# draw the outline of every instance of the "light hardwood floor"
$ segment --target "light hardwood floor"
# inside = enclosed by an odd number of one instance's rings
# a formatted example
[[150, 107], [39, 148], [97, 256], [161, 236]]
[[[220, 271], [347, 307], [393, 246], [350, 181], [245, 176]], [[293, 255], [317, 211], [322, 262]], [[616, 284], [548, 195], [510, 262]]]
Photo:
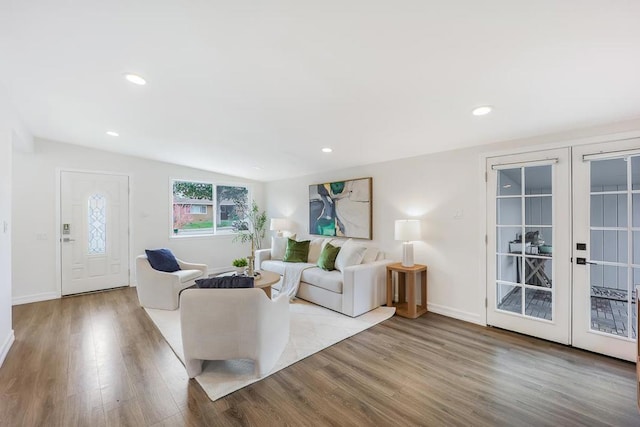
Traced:
[[508, 332], [478, 326], [429, 313], [416, 320], [395, 317], [220, 400], [211, 402], [195, 381], [188, 381], [185, 370], [137, 302], [135, 290], [131, 288], [13, 307], [13, 317], [16, 340], [0, 372], [0, 423], [5, 426], [101, 426], [105, 425], [212, 426], [222, 425], [363, 426], [459, 425], [470, 426], [542, 426], [601, 425], [640, 426], [640, 417], [636, 404], [635, 365]]

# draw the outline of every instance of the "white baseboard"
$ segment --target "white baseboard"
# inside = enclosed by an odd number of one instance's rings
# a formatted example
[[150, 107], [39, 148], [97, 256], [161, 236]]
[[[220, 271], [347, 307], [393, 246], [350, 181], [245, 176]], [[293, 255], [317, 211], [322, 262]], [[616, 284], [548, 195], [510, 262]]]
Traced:
[[428, 311], [468, 322], [484, 326], [486, 326], [486, 322], [482, 320], [480, 315], [463, 311], [446, 306], [438, 305], [439, 304], [427, 303]]
[[30, 295], [19, 297], [14, 297], [12, 300], [12, 305], [19, 305], [36, 302], [57, 299], [61, 297], [57, 292], [47, 292], [43, 293]]
[[14, 330], [11, 330], [9, 334], [0, 348], [0, 367], [2, 366], [5, 359], [12, 345], [15, 340]]

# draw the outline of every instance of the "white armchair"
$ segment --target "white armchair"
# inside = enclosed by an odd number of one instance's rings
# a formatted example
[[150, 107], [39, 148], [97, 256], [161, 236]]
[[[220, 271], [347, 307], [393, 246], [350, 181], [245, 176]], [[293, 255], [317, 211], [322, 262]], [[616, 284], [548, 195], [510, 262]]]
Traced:
[[177, 260], [181, 270], [170, 273], [158, 271], [152, 268], [148, 260], [146, 255], [141, 255], [136, 258], [136, 268], [137, 290], [140, 305], [147, 308], [174, 310], [178, 308], [179, 299], [179, 294], [182, 290], [194, 285], [196, 279], [200, 278], [207, 273], [207, 266], [203, 264], [188, 263], [178, 259]]
[[278, 297], [273, 301], [267, 297], [263, 290], [256, 288], [245, 289], [188, 289], [182, 292], [180, 299], [180, 309], [181, 327], [185, 365], [189, 377], [193, 378], [201, 374], [204, 360], [252, 359], [255, 363], [255, 374], [261, 378], [271, 371], [284, 350], [289, 338], [290, 318], [288, 297], [284, 295]]

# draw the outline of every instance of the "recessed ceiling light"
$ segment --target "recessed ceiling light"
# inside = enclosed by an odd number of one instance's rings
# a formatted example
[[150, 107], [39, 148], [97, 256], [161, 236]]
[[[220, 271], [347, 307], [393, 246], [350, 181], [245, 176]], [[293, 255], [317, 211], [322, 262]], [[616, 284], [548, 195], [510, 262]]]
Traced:
[[481, 107], [476, 107], [476, 108], [472, 110], [472, 114], [476, 116], [482, 116], [488, 114], [492, 111], [493, 108], [490, 106], [479, 106]]
[[130, 74], [125, 74], [125, 79], [130, 82], [137, 85], [144, 85], [146, 84], [146, 80], [142, 77], [138, 75], [128, 73]]
[[107, 131], [106, 134], [113, 137], [118, 137], [119, 135], [119, 133], [114, 131]]
[[322, 147], [322, 152], [327, 153], [331, 153], [333, 150], [331, 148], [327, 147], [323, 148]]
[[262, 170], [262, 167], [258, 165], [255, 165], [254, 164], [253, 169], [258, 170]]

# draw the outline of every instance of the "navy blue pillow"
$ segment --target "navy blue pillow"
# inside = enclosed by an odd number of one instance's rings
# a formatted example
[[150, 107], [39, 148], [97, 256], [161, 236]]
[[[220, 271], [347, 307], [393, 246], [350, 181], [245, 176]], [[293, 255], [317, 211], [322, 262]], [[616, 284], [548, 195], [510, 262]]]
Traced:
[[145, 250], [148, 260], [153, 269], [164, 272], [173, 272], [177, 271], [181, 269], [175, 257], [169, 249], [158, 249], [154, 250]]

